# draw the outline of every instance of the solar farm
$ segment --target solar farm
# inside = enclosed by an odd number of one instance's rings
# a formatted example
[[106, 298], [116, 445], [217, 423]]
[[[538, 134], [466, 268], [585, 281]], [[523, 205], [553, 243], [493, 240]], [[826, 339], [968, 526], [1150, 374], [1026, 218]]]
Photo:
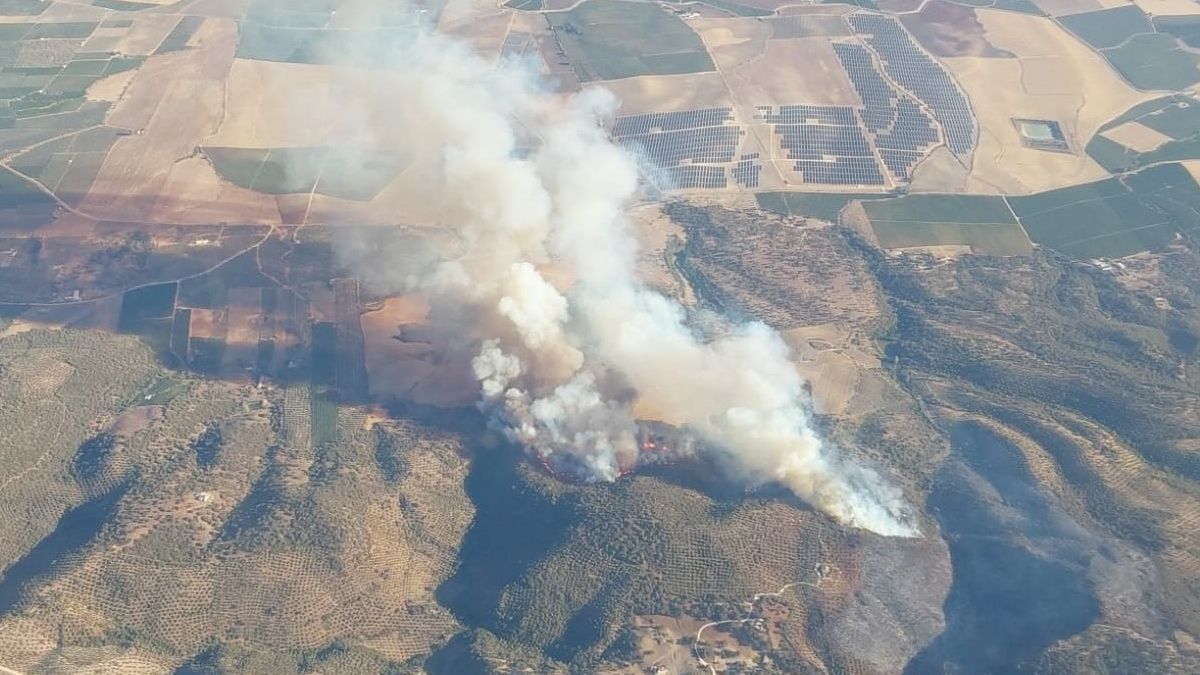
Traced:
[[831, 46], [861, 105], [824, 105], [804, 102], [738, 101], [738, 106], [635, 114], [617, 117], [612, 129], [613, 136], [624, 146], [635, 150], [649, 170], [665, 178], [667, 188], [681, 190], [760, 187], [765, 176], [783, 184], [825, 190], [843, 186], [865, 189], [890, 190], [908, 185], [915, 167], [937, 146], [946, 146], [961, 162], [969, 163], [978, 131], [967, 99], [947, 71], [917, 45], [900, 22], [881, 15], [857, 12], [844, 16], [782, 17], [771, 22], [775, 37], [783, 40], [834, 39]]

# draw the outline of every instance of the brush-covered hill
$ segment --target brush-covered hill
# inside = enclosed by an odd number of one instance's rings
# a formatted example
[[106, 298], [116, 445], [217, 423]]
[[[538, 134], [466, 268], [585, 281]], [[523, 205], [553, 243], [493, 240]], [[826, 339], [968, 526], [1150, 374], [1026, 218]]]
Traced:
[[[0, 501], [0, 665], [22, 672], [334, 673], [667, 672], [858, 673], [937, 672], [1195, 672], [1200, 625], [1195, 528], [1198, 500], [1200, 261], [1190, 240], [1107, 269], [1040, 250], [1014, 257], [886, 255], [847, 227], [756, 211], [672, 203], [663, 210], [677, 233], [641, 262], [644, 272], [686, 299], [700, 326], [714, 313], [764, 321], [782, 333], [810, 385], [819, 429], [844, 454], [869, 464], [902, 490], [920, 514], [921, 538], [891, 539], [845, 529], [773, 485], [745, 485], [709, 459], [652, 467], [611, 484], [564, 483], [502, 441], [474, 409], [372, 408], [341, 395], [341, 383], [360, 386], [353, 354], [336, 353], [330, 374], [316, 362], [326, 344], [262, 381], [206, 376], [165, 363], [149, 341], [86, 327], [32, 326], [5, 318], [0, 345], [1, 428]], [[354, 304], [336, 283], [337, 337], [349, 335]]]

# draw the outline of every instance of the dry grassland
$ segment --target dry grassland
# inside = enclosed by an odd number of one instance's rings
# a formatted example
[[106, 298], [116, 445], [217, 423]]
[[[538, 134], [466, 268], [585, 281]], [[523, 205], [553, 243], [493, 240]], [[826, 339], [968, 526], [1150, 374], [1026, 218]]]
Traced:
[[122, 97], [137, 73], [137, 70], [129, 70], [108, 76], [95, 82], [84, 92], [88, 100], [98, 101], [116, 102]]
[[[440, 149], [429, 145], [424, 135], [409, 133], [405, 129], [421, 129], [429, 120], [418, 120], [411, 124], [397, 124], [395, 118], [404, 97], [410, 95], [411, 85], [402, 75], [333, 66], [281, 63], [234, 59], [228, 80], [223, 117], [216, 132], [202, 140], [204, 146], [246, 148], [308, 147], [335, 144], [345, 147], [347, 138], [366, 147], [403, 148], [412, 155], [412, 163], [368, 204], [322, 195], [282, 195], [273, 199], [254, 193], [233, 192], [240, 202], [254, 205], [254, 216], [291, 224], [344, 222], [351, 220], [363, 224], [391, 224], [401, 220], [414, 224], [442, 223], [441, 207], [428, 197], [436, 179]], [[351, 116], [344, 113], [349, 107], [357, 112]]]
[[958, 159], [944, 146], [938, 146], [927, 157], [918, 164], [912, 175], [909, 187], [910, 192], [955, 192], [964, 191], [968, 178], [967, 170]]
[[909, 253], [917, 253], [931, 256], [940, 260], [948, 260], [972, 253], [973, 249], [970, 245], [937, 245], [933, 246], [927, 246], [907, 247], [895, 249], [896, 253], [906, 252]]
[[[218, 131], [204, 140], [208, 146], [244, 148], [295, 147], [320, 145], [331, 139], [339, 114], [337, 99], [333, 98], [335, 82], [344, 74], [347, 87], [353, 79], [365, 85], [363, 72], [329, 66], [235, 59], [229, 72], [222, 119]], [[304, 100], [304, 106], [286, 104]]]
[[811, 384], [815, 407], [818, 413], [832, 415], [843, 415], [852, 413], [850, 404], [866, 371], [877, 369], [881, 366], [878, 356], [862, 349], [855, 342], [853, 333], [848, 325], [840, 323], [830, 323], [792, 328], [784, 332], [782, 336], [793, 352], [797, 372]]
[[1186, 160], [1181, 163], [1187, 170], [1192, 177], [1200, 184], [1200, 160]]
[[745, 105], [808, 103], [820, 105], [861, 105], [860, 101], [834, 52], [830, 42], [826, 38], [768, 39], [764, 51], [740, 63], [723, 65], [722, 69], [736, 98]]
[[188, 14], [210, 17], [237, 19], [245, 15], [245, 0], [197, 0], [187, 6], [186, 10]]
[[114, 50], [127, 55], [150, 55], [155, 51], [166, 37], [180, 21], [180, 15], [158, 14], [139, 14], [131, 16], [134, 25], [127, 29]]
[[203, 156], [193, 156], [173, 163], [152, 214], [154, 220], [162, 222], [185, 223], [222, 223], [227, 222], [277, 224], [282, 222], [275, 198], [224, 181]]
[[772, 34], [772, 29], [768, 23], [748, 18], [728, 18], [718, 19], [696, 18], [689, 21], [688, 25], [698, 34], [719, 69], [739, 64], [754, 58], [765, 52], [766, 44]]
[[440, 15], [437, 28], [439, 32], [454, 36], [467, 42], [477, 53], [491, 57], [498, 55], [512, 23], [515, 12], [505, 10], [494, 0], [448, 0]]
[[1172, 140], [1170, 137], [1137, 121], [1130, 121], [1102, 133], [1101, 135], [1128, 148], [1141, 152], [1149, 152]]
[[222, 360], [222, 372], [235, 376], [242, 373], [246, 366], [254, 364], [256, 360], [261, 320], [261, 291], [257, 288], [234, 288], [228, 290], [228, 320], [225, 341], [226, 346]]
[[221, 338], [224, 334], [224, 310], [216, 310], [201, 308], [194, 308], [190, 310], [189, 333], [189, 338]]
[[638, 649], [642, 656], [639, 663], [623, 668], [606, 670], [604, 675], [642, 675], [646, 672], [658, 672], [681, 673], [694, 672], [695, 659], [688, 642], [687, 638], [694, 638], [699, 626], [692, 626], [696, 621], [687, 617], [677, 618], [659, 615], [632, 616], [631, 629], [637, 637]]
[[1200, 5], [1192, 0], [1133, 0], [1134, 4], [1148, 14], [1156, 16], [1183, 15], [1195, 15], [1200, 14]]
[[638, 243], [639, 259], [637, 263], [637, 273], [646, 284], [677, 300], [686, 306], [692, 306], [696, 300], [691, 287], [667, 261], [673, 254], [672, 244], [677, 241], [681, 242], [685, 237], [682, 227], [664, 213], [662, 204], [650, 204], [630, 211], [629, 215]]
[[116, 52], [125, 38], [128, 28], [106, 27], [101, 26], [95, 29], [81, 47], [81, 51], [96, 52]]
[[236, 47], [237, 29], [232, 22], [207, 21], [197, 33], [197, 49], [168, 54], [149, 59], [129, 85], [124, 97], [110, 113], [108, 124], [142, 132], [117, 139], [79, 210], [100, 217], [147, 221], [154, 217], [155, 205], [175, 163], [192, 155], [202, 139], [217, 128], [223, 103], [224, 81]]
[[589, 85], [609, 90], [621, 101], [620, 114], [624, 115], [651, 112], [663, 112], [712, 107], [731, 107], [733, 103], [727, 86], [719, 73], [709, 72], [692, 74], [632, 77]]
[[982, 9], [977, 13], [991, 45], [1018, 55], [1018, 59], [948, 58], [943, 60], [967, 92], [980, 124], [980, 140], [967, 186], [968, 191], [1017, 193], [1034, 192], [1103, 178], [1107, 173], [1094, 161], [1082, 154], [1052, 153], [1025, 147], [1011, 117], [1057, 120], [1077, 151], [1090, 139], [1100, 125], [1153, 94], [1137, 92], [1116, 75], [1101, 57], [1046, 18]]
[[420, 404], [448, 407], [468, 406], [478, 397], [478, 386], [469, 370], [469, 356], [463, 353], [462, 358], [449, 357], [436, 349], [431, 342], [422, 339], [421, 330], [428, 315], [429, 306], [422, 296], [412, 294], [387, 299], [379, 309], [361, 314], [361, 324], [364, 336], [364, 355], [371, 395], [384, 398], [394, 397]]

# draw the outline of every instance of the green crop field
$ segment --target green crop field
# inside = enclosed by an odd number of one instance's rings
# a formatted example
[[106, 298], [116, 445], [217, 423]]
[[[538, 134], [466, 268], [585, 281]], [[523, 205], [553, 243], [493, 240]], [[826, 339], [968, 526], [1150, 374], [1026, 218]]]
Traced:
[[0, 0], [0, 14], [6, 15], [25, 16], [34, 16], [42, 14], [52, 4], [41, 0]]
[[37, 228], [52, 221], [57, 205], [54, 200], [29, 182], [7, 171], [0, 171], [0, 225], [0, 229], [9, 230], [29, 230]]
[[1114, 178], [1086, 185], [1070, 187], [1026, 197], [1012, 197], [1008, 200], [1033, 241], [1072, 256], [1087, 258], [1098, 257], [1118, 257], [1162, 247], [1173, 239], [1178, 231], [1196, 229], [1200, 224], [1197, 208], [1200, 204], [1200, 188], [1181, 165], [1168, 164], [1151, 168], [1121, 180]]
[[1191, 47], [1200, 47], [1200, 16], [1162, 16], [1154, 17], [1153, 24], [1157, 32], [1169, 34], [1178, 38]]
[[662, 75], [713, 71], [715, 67], [699, 37], [678, 17], [657, 5], [611, 0], [593, 0], [580, 5], [570, 12], [546, 14], [581, 81], [614, 79], [643, 75]]
[[1137, 34], [1119, 47], [1104, 50], [1103, 54], [1116, 69], [1135, 87], [1148, 90], [1174, 90], [1186, 88], [1200, 80], [1200, 71], [1197, 67], [1200, 60], [1195, 54], [1183, 50], [1171, 35], [1153, 34]]
[[864, 207], [880, 245], [885, 248], [900, 248], [945, 245], [967, 245], [981, 252], [999, 255], [1014, 255], [1029, 252], [1031, 244], [1001, 197], [948, 195], [910, 195], [901, 198], [864, 202]]
[[123, 294], [117, 329], [121, 332], [136, 335], [157, 353], [161, 354], [169, 351], [171, 341], [177, 283], [169, 282], [130, 289]]
[[1094, 136], [1085, 150], [1091, 157], [1111, 172], [1121, 172], [1157, 163], [1200, 158], [1200, 103], [1187, 96], [1175, 95], [1140, 104], [1099, 128], [1102, 132], [1130, 121], [1135, 121], [1169, 136], [1172, 140], [1149, 152], [1139, 152], [1099, 135]]
[[759, 207], [783, 215], [805, 216], [837, 223], [841, 211], [846, 205], [855, 200], [881, 199], [890, 196], [885, 194], [871, 193], [810, 193], [788, 192], [764, 192], [755, 194]]
[[739, 4], [728, 0], [704, 0], [703, 4], [729, 13], [735, 16], [750, 17], [772, 16], [775, 13], [771, 11]]
[[1114, 8], [1059, 17], [1058, 21], [1069, 30], [1097, 49], [1104, 49], [1116, 47], [1135, 35], [1154, 32], [1154, 28], [1143, 12], [1133, 4]]
[[1158, 110], [1139, 117], [1137, 121], [1177, 140], [1188, 138], [1200, 134], [1200, 103], [1185, 97], [1176, 97], [1168, 104]]
[[1114, 173], [1125, 171], [1136, 167], [1142, 154], [1097, 134], [1088, 144], [1085, 152], [1107, 170]]
[[121, 331], [136, 332], [140, 324], [146, 321], [171, 317], [173, 316], [177, 286], [174, 281], [131, 289], [123, 294], [118, 325]]
[[1044, 16], [1045, 12], [1030, 0], [947, 0], [955, 4], [971, 7], [993, 9]]
[[407, 164], [408, 158], [398, 153], [382, 151], [365, 151], [319, 147], [262, 149], [207, 147], [203, 151], [218, 173], [227, 180], [239, 186], [270, 194], [283, 194], [315, 192], [343, 199], [368, 201], [378, 194]]
[[1058, 22], [1099, 51], [1121, 75], [1135, 87], [1147, 90], [1180, 90], [1200, 81], [1200, 57], [1182, 48], [1175, 38], [1195, 39], [1196, 24], [1191, 17], [1176, 17], [1180, 21], [1164, 21], [1161, 17], [1152, 22], [1136, 5], [1127, 5], [1118, 7], [1058, 17]]
[[405, 43], [405, 37], [411, 35], [412, 29], [388, 27], [336, 30], [308, 27], [286, 27], [266, 25], [245, 21], [241, 25], [237, 54], [240, 58], [270, 61], [310, 64], [373, 65], [385, 65], [396, 56], [395, 45]]

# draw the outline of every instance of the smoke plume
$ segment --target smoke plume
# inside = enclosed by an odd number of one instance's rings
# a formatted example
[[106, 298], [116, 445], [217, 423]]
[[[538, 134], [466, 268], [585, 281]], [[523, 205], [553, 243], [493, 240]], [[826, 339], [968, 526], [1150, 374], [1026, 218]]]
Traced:
[[[459, 237], [457, 251], [418, 273], [388, 270], [378, 247], [350, 241], [340, 251], [365, 274], [425, 294], [432, 308], [431, 320], [450, 338], [473, 345], [472, 371], [479, 384], [480, 406], [506, 434], [552, 470], [590, 481], [612, 481], [639, 462], [634, 402], [684, 422], [706, 451], [720, 453], [743, 481], [754, 484], [776, 481], [843, 524], [886, 535], [912, 536], [917, 533], [902, 495], [870, 470], [844, 460], [812, 431], [803, 384], [780, 337], [760, 322], [734, 326], [716, 338], [699, 339], [679, 304], [642, 284], [635, 273], [636, 243], [624, 212], [639, 186], [637, 162], [608, 138], [605, 128], [617, 106], [612, 96], [597, 88], [569, 97], [546, 92], [530, 69], [489, 62], [450, 37], [421, 30], [394, 60], [405, 94], [397, 98], [392, 122], [423, 159], [424, 194]], [[568, 270], [573, 282], [555, 286], [544, 273], [548, 266]]]

